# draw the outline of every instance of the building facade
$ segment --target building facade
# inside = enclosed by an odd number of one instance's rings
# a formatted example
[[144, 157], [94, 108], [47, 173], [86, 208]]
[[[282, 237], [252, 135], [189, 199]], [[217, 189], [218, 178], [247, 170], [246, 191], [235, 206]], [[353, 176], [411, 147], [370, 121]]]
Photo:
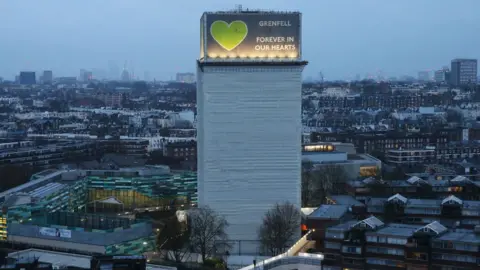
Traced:
[[[221, 215], [230, 223], [227, 232], [233, 246], [232, 253], [257, 254], [259, 250], [257, 231], [265, 214], [277, 203], [289, 202], [300, 208], [301, 200], [300, 191], [301, 177], [301, 92], [302, 72], [306, 62], [295, 59], [280, 60], [261, 60], [248, 59], [240, 61], [236, 60], [199, 60], [197, 71], [197, 96], [198, 112], [197, 116], [198, 166], [198, 182], [199, 206], [208, 206]], [[241, 12], [228, 14], [234, 16], [251, 16]], [[260, 18], [266, 14], [259, 12], [252, 15]], [[213, 13], [205, 13], [202, 19], [206, 19]]]
[[477, 81], [477, 70], [478, 64], [476, 59], [455, 59], [451, 61], [451, 84], [456, 86], [468, 84], [475, 84]]
[[286, 200], [300, 207], [301, 121], [301, 77], [303, 66], [288, 66], [264, 67], [260, 66], [238, 67], [206, 66], [199, 73], [199, 86], [198, 143], [199, 201], [200, 205], [208, 205], [220, 214], [225, 215], [230, 224], [229, 235], [232, 240], [256, 240], [258, 227], [264, 214], [276, 203]]
[[377, 269], [440, 270], [463, 270], [478, 269], [480, 240], [478, 227], [474, 230], [450, 230], [435, 220], [425, 225], [412, 225], [397, 223], [384, 223], [376, 217], [372, 216], [363, 220], [346, 222], [331, 226], [325, 230], [324, 234], [316, 238], [317, 243], [323, 243], [317, 249], [324, 253], [323, 270], [337, 270], [350, 269], [354, 270], [367, 269]]
[[435, 82], [440, 83], [448, 83], [450, 80], [450, 72], [449, 68], [443, 68], [443, 69], [435, 71], [434, 76]]
[[47, 84], [48, 84], [52, 83], [53, 79], [53, 72], [50, 70], [46, 70], [48, 71], [43, 71], [42, 79], [42, 83]]
[[195, 74], [193, 73], [177, 73], [176, 76], [176, 80], [177, 82], [188, 83], [194, 83], [195, 81]]
[[19, 83], [23, 85], [32, 85], [36, 84], [36, 76], [35, 72], [33, 72], [21, 71], [19, 77]]

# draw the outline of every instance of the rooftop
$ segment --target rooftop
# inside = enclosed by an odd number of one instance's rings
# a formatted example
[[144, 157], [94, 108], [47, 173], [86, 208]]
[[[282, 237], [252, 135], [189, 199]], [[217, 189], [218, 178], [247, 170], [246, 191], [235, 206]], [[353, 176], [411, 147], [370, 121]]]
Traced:
[[421, 226], [417, 225], [413, 225], [401, 224], [391, 223], [393, 224], [389, 224], [385, 227], [373, 232], [368, 232], [365, 234], [370, 235], [374, 234], [377, 235], [389, 235], [394, 236], [409, 237]]
[[328, 230], [342, 231], [346, 231], [350, 230], [352, 226], [358, 223], [358, 221], [356, 220], [352, 220], [350, 221], [333, 226], [332, 227], [328, 227]]
[[340, 218], [347, 213], [349, 207], [345, 205], [321, 205], [321, 206], [309, 215], [308, 218], [329, 219], [338, 219]]
[[332, 195], [327, 198], [336, 204], [344, 205], [357, 206], [364, 206], [364, 204], [349, 195]]
[[21, 185], [5, 191], [1, 193], [0, 194], [0, 199], [5, 197], [8, 195], [14, 194], [18, 192], [27, 191], [29, 191], [29, 189], [34, 187], [52, 178], [53, 177], [61, 175], [64, 171], [56, 171], [52, 173], [44, 176], [35, 180], [27, 182], [27, 183]]
[[[32, 258], [39, 258], [39, 261], [43, 263], [51, 263], [53, 267], [59, 266], [76, 267], [81, 268], [90, 269], [90, 264], [92, 257], [90, 256], [59, 252], [51, 251], [36, 249], [29, 249], [20, 251], [16, 252], [10, 253], [9, 252], [8, 257], [13, 259]], [[147, 264], [147, 270], [172, 270], [177, 268], [172, 267], [156, 265]]]
[[475, 233], [472, 231], [461, 231], [457, 232], [449, 232], [441, 236], [436, 238], [434, 241], [447, 241], [458, 242], [467, 243], [480, 244], [480, 235]]
[[42, 186], [34, 190], [27, 193], [33, 197], [40, 198], [44, 198], [52, 194], [57, 192], [66, 186], [68, 185], [54, 182], [50, 183], [46, 184], [48, 185]]

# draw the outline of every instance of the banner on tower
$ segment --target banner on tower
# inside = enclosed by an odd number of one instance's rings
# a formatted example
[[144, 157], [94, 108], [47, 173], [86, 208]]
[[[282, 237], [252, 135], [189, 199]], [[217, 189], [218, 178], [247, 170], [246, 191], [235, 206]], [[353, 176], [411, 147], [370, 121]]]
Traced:
[[202, 25], [201, 34], [201, 59], [208, 60], [234, 60], [276, 59], [281, 60], [285, 59], [296, 60], [301, 58], [300, 42], [301, 34], [301, 14], [297, 12], [282, 13], [278, 12], [232, 12], [230, 13], [205, 13], [201, 21]]

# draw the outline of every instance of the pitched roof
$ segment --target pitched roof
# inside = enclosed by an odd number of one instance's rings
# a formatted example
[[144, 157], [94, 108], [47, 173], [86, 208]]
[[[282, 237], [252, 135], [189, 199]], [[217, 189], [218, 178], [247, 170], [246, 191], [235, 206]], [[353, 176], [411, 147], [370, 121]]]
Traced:
[[435, 221], [427, 225], [416, 230], [416, 232], [423, 231], [429, 231], [434, 232], [437, 236], [447, 231], [448, 231], [448, 229], [440, 223], [437, 221]]
[[372, 229], [376, 229], [380, 227], [384, 226], [384, 223], [380, 220], [374, 216], [372, 216], [368, 218], [358, 222], [351, 227], [356, 227], [357, 225], [364, 224], [371, 228]]
[[401, 201], [402, 203], [406, 204], [408, 200], [407, 198], [397, 193], [397, 194], [394, 195], [388, 198], [387, 201], [389, 201], [389, 202], [393, 200]]
[[463, 201], [455, 196], [453, 195], [451, 195], [449, 196], [443, 200], [441, 204], [444, 205], [442, 204], [452, 203], [461, 204], [459, 205], [463, 204]]
[[107, 204], [124, 204], [116, 198], [112, 196], [112, 197], [107, 198], [107, 199], [97, 201], [99, 202]]

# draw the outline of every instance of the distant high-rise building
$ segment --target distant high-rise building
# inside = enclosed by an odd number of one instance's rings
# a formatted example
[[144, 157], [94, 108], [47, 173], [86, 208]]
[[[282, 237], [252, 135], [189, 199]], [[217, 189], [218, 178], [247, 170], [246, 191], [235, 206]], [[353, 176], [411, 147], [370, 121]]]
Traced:
[[455, 59], [451, 61], [451, 72], [450, 83], [456, 86], [474, 83], [478, 82], [477, 81], [477, 74], [478, 64], [476, 59]]
[[131, 78], [131, 74], [128, 72], [127, 67], [127, 62], [125, 62], [123, 70], [121, 74], [121, 80], [124, 81], [129, 81], [133, 78]]
[[177, 82], [190, 83], [194, 83], [195, 81], [195, 74], [193, 73], [177, 73], [176, 76], [176, 80]]
[[124, 81], [129, 81], [131, 80], [129, 72], [125, 69], [122, 72], [121, 76], [121, 80]]
[[21, 71], [19, 77], [19, 83], [23, 85], [32, 85], [36, 84], [36, 74], [35, 72], [25, 71]]
[[92, 70], [92, 74], [93, 78], [94, 78], [98, 80], [102, 80], [107, 78], [107, 74], [106, 70], [99, 68], [95, 68], [93, 69]]
[[90, 71], [83, 69], [82, 70], [81, 68], [80, 73], [79, 81], [86, 82], [88, 82], [92, 80], [93, 78], [93, 73]]
[[109, 61], [109, 78], [114, 80], [118, 80], [121, 74], [119, 67], [115, 61]]
[[449, 83], [450, 71], [448, 67], [445, 67], [440, 70], [435, 71], [434, 76], [435, 82], [440, 83]]
[[151, 80], [150, 75], [151, 74], [147, 71], [145, 71], [144, 74], [144, 81], [148, 81], [147, 82]]
[[80, 69], [80, 75], [78, 79], [79, 81], [83, 81], [85, 76], [85, 73], [88, 72], [84, 69]]
[[88, 82], [92, 80], [93, 80], [93, 73], [90, 71], [86, 71], [84, 74], [83, 80], [84, 82]]
[[53, 72], [49, 70], [45, 71], [43, 71], [42, 79], [42, 83], [47, 84], [48, 84], [52, 83], [53, 79]]
[[418, 80], [424, 82], [430, 81], [430, 72], [428, 71], [421, 71], [419, 72], [418, 73]]
[[[266, 213], [277, 203], [289, 202], [300, 210], [301, 204], [301, 101], [302, 73], [306, 62], [301, 59], [300, 36], [301, 31], [300, 12], [244, 12], [240, 10], [231, 12], [204, 13], [201, 20], [202, 41], [200, 58], [198, 62], [197, 79], [198, 200], [199, 206], [208, 206], [228, 221], [227, 233], [232, 245], [231, 253], [258, 254], [260, 250], [257, 231]], [[213, 25], [224, 26], [231, 22], [238, 22], [233, 30], [244, 38], [233, 43], [226, 37], [218, 36], [212, 32]], [[281, 37], [284, 43], [271, 42], [269, 36]]]

